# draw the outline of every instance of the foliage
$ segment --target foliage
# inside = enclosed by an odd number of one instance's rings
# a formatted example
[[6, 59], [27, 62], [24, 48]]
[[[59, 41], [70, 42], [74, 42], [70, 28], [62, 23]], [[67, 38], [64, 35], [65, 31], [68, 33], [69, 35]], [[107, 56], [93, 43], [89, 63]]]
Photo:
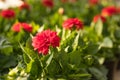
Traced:
[[[112, 61], [118, 59], [120, 55], [120, 25], [119, 23], [120, 17], [119, 13], [106, 17], [106, 22], [102, 22], [101, 18], [100, 20], [99, 18], [97, 22], [92, 21], [93, 17], [101, 12], [102, 9], [107, 6], [109, 6], [112, 4], [104, 4], [104, 0], [99, 1], [99, 4], [90, 5], [88, 0], [66, 0], [66, 2], [60, 2], [63, 0], [54, 0], [54, 7], [47, 7], [43, 5], [42, 0], [26, 0], [26, 3], [28, 3], [30, 7], [30, 9], [25, 9], [21, 10], [20, 11], [18, 7], [12, 9], [15, 11], [16, 15], [14, 18], [10, 19], [6, 19], [1, 16], [0, 17], [0, 69], [0, 80], [107, 80], [107, 72], [108, 72], [107, 68], [103, 65], [105, 61]], [[57, 35], [61, 38], [59, 47], [55, 47], [55, 48], [51, 46], [49, 47], [49, 51], [47, 55], [39, 54], [34, 48], [32, 45], [32, 40], [34, 36], [38, 33], [40, 33], [47, 29], [49, 29], [57, 32]], [[82, 20], [84, 24], [84, 25], [83, 29], [77, 30], [73, 28], [74, 29], [68, 30], [70, 29], [65, 29], [62, 25], [64, 21], [68, 19], [69, 18], [78, 18]], [[22, 22], [29, 23], [32, 27], [32, 31], [28, 32], [21, 28], [19, 32], [16, 32], [12, 31], [13, 24], [17, 23], [18, 22]], [[73, 25], [73, 27], [75, 26], [77, 25]]]

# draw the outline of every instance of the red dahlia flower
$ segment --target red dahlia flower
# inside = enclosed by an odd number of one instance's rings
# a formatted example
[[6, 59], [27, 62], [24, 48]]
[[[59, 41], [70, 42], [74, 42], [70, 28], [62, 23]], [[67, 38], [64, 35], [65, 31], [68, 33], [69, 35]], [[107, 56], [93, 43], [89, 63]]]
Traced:
[[94, 15], [93, 22], [97, 23], [96, 22], [100, 19], [101, 19], [103, 23], [104, 22], [106, 21], [106, 18], [100, 15], [96, 15], [95, 17]]
[[44, 6], [52, 8], [54, 5], [53, 0], [42, 0], [42, 3]]
[[15, 23], [12, 28], [12, 30], [16, 32], [20, 32], [21, 29], [23, 29], [28, 32], [32, 32], [32, 26], [26, 23]]
[[71, 29], [75, 27], [77, 30], [84, 28], [83, 27], [83, 22], [81, 21], [77, 18], [71, 18], [67, 19], [67, 20], [63, 22], [62, 26], [67, 29]]
[[30, 32], [32, 32], [32, 26], [29, 24], [25, 23], [21, 23], [22, 28], [27, 31]]
[[21, 23], [15, 23], [12, 28], [12, 30], [16, 32], [20, 32], [21, 27]]
[[25, 2], [19, 7], [21, 11], [23, 9], [29, 10], [30, 9], [30, 5], [29, 7], [28, 3]]
[[5, 18], [10, 19], [14, 17], [15, 17], [15, 12], [12, 10], [4, 10], [1, 12], [1, 16]]
[[45, 55], [48, 54], [49, 48], [50, 46], [55, 47], [59, 46], [60, 41], [60, 37], [58, 35], [57, 37], [57, 32], [55, 32], [50, 30], [47, 30], [43, 31], [39, 33], [36, 33], [38, 34], [34, 37], [33, 37], [32, 41], [32, 45], [34, 48], [34, 50], [38, 50], [38, 53]]
[[106, 7], [102, 9], [102, 14], [101, 12], [102, 16], [108, 17], [106, 16], [111, 16], [117, 13], [117, 8], [114, 6], [109, 6], [107, 7]]

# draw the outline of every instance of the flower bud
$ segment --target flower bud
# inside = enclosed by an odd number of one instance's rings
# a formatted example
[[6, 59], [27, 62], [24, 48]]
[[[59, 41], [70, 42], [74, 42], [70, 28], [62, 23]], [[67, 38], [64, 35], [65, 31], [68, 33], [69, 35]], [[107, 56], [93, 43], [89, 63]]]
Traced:
[[63, 13], [64, 15], [64, 7], [63, 9], [62, 7], [58, 9], [58, 13], [62, 15]]

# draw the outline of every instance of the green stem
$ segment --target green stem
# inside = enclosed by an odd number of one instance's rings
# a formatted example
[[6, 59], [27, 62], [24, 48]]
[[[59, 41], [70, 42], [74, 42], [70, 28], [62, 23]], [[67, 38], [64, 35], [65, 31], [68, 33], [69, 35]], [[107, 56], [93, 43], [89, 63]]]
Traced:
[[20, 43], [19, 41], [19, 44], [24, 53], [28, 56], [30, 60], [33, 60], [31, 56], [30, 58], [30, 54], [29, 56], [26, 51], [25, 51], [23, 47]]

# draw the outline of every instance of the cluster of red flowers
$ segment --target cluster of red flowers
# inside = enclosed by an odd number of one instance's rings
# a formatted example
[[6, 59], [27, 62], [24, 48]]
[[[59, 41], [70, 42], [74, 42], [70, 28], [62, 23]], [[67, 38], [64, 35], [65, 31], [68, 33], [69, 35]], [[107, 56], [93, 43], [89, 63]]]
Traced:
[[[57, 36], [57, 32], [52, 31], [48, 29], [48, 30], [43, 31], [38, 33], [37, 34], [34, 38], [33, 36], [32, 43], [33, 48], [34, 46], [34, 50], [37, 50], [39, 54], [43, 54], [44, 55], [48, 54], [49, 48], [50, 46], [54, 47], [58, 47], [60, 42], [60, 38], [61, 37]], [[78, 30], [83, 28], [83, 22], [81, 21], [77, 18], [71, 18], [69, 19], [64, 22], [63, 23], [63, 27], [67, 29], [71, 29], [75, 27], [77, 30], [78, 28]]]
[[77, 18], [71, 18], [67, 19], [67, 20], [63, 22], [62, 26], [66, 29], [70, 29], [75, 28], [78, 30], [83, 28], [83, 22]]
[[3, 10], [1, 11], [1, 15], [3, 18], [10, 19], [15, 17], [15, 13], [14, 10], [13, 10], [7, 9], [9, 10]]
[[32, 45], [34, 48], [34, 50], [38, 50], [38, 53], [45, 55], [48, 54], [49, 48], [50, 46], [55, 47], [59, 46], [60, 41], [60, 37], [58, 35], [57, 37], [57, 32], [52, 31], [48, 29], [48, 30], [43, 31], [39, 33], [37, 33], [37, 34], [32, 40]]
[[54, 4], [53, 0], [42, 0], [42, 3], [44, 6], [52, 8], [54, 5]]
[[[58, 47], [60, 43], [60, 38], [61, 37], [57, 36], [57, 32], [53, 31], [52, 32], [49, 28], [48, 30], [43, 31], [36, 34], [37, 35], [33, 37], [32, 41], [32, 45], [34, 48], [34, 50], [37, 50], [39, 54], [43, 54], [44, 55], [48, 54], [49, 48], [50, 46], [54, 47]], [[106, 21], [106, 17], [111, 16], [115, 14], [120, 13], [120, 9], [119, 9], [114, 6], [109, 6], [104, 8], [103, 8], [101, 12], [101, 14], [97, 15], [94, 16], [93, 21], [94, 22], [96, 23], [99, 19], [101, 19], [103, 23], [104, 22]], [[75, 29], [80, 30], [78, 29], [83, 29], [83, 25], [84, 26], [82, 21], [80, 19], [76, 18], [69, 18], [63, 22], [62, 26], [66, 29], [72, 30], [70, 29]], [[32, 28], [33, 29], [31, 25], [30, 24], [18, 22], [19, 23], [15, 23], [12, 27], [12, 30], [16, 32], [20, 32], [21, 30], [22, 29], [28, 32], [32, 32]], [[2, 12], [1, 10], [1, 15], [2, 17], [10, 19], [11, 18], [15, 17], [15, 12], [12, 10], [3, 10]], [[52, 8], [54, 5], [53, 0], [42, 0], [42, 3], [44, 6]], [[23, 3], [19, 8], [21, 9], [19, 10], [25, 9], [29, 10], [30, 8], [30, 7], [27, 3]], [[98, 1], [100, 0], [89, 0], [89, 3], [92, 5], [98, 4]], [[61, 8], [59, 12], [62, 14], [63, 14], [64, 10]], [[75, 0], [62, 0], [63, 2], [70, 1], [77, 1]]]
[[12, 30], [16, 32], [20, 32], [21, 30], [22, 29], [28, 32], [32, 32], [32, 26], [29, 24], [25, 23], [22, 23], [18, 22], [20, 23], [15, 23], [12, 28]]

